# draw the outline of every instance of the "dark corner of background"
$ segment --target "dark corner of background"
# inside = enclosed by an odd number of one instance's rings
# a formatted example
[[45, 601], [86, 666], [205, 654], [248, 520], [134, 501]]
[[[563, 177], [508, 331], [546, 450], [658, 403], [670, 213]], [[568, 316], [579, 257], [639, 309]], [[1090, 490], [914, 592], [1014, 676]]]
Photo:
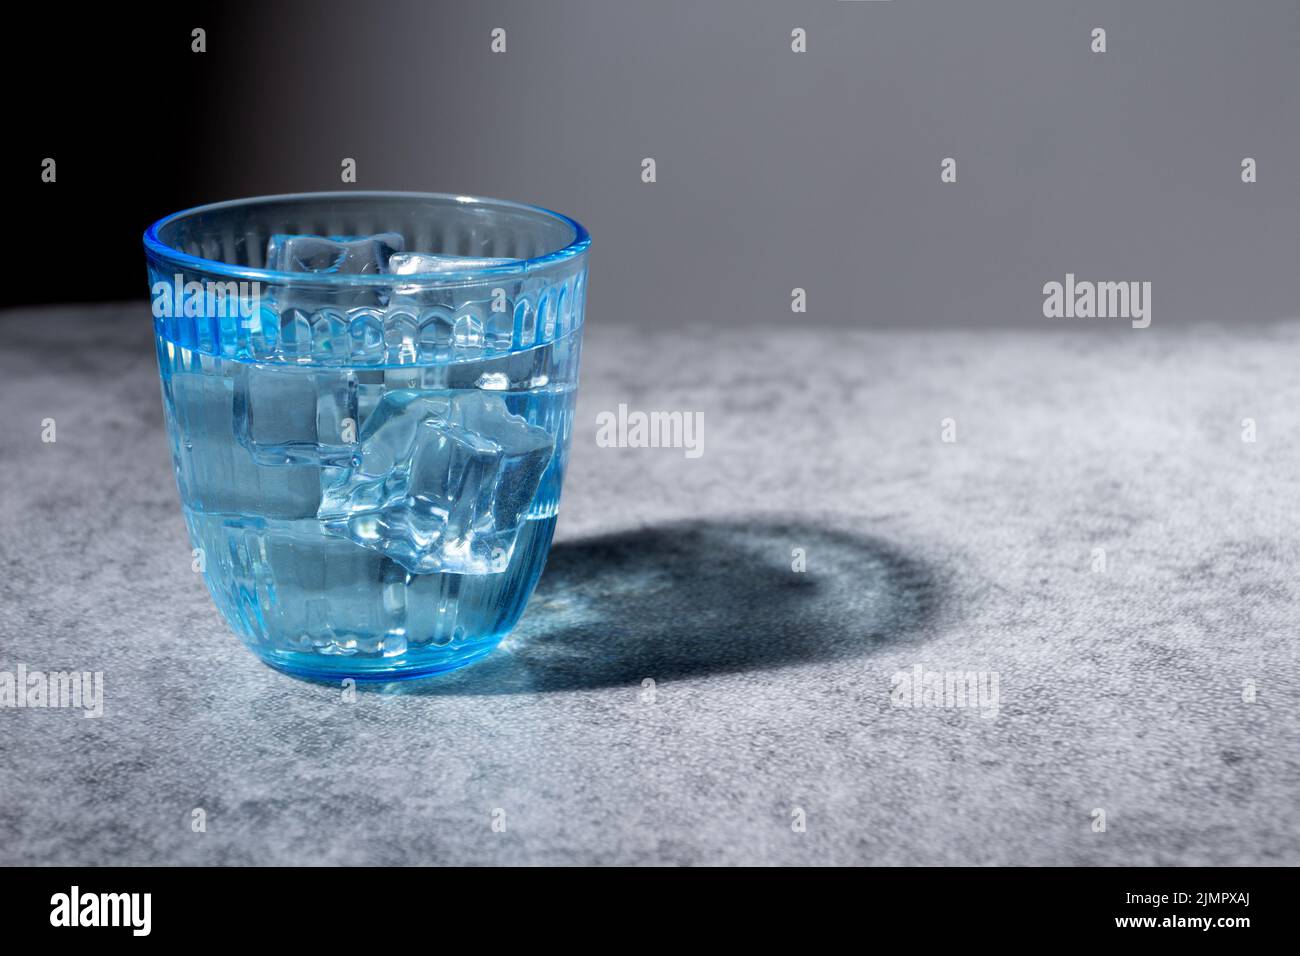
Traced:
[[[147, 294], [140, 236], [150, 223], [165, 214], [204, 201], [200, 185], [214, 168], [257, 146], [243, 140], [237, 128], [218, 128], [230, 119], [209, 112], [225, 70], [203, 57], [220, 59], [233, 45], [211, 42], [236, 26], [242, 11], [216, 3], [148, 4], [70, 10], [50, 4], [29, 14], [28, 27], [7, 36], [4, 74], [11, 145], [2, 152], [10, 211], [22, 227], [5, 229], [6, 261], [23, 263], [22, 279], [7, 284], [0, 307], [52, 302], [143, 299]], [[206, 29], [210, 51], [200, 55], [190, 50], [194, 28]], [[55, 159], [56, 183], [42, 181], [44, 159]]]

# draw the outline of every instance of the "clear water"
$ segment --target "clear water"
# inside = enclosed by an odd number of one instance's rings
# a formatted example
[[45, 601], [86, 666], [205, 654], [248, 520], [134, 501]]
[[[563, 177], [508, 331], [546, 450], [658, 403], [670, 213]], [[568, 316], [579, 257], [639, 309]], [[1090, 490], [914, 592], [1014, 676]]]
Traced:
[[572, 423], [580, 328], [533, 348], [428, 367], [261, 364], [184, 346], [161, 325], [157, 342], [167, 423], [185, 518], [214, 602], [241, 639], [270, 665], [305, 676], [389, 679], [433, 673], [465, 664], [489, 652], [518, 620], [540, 575], [554, 530]]

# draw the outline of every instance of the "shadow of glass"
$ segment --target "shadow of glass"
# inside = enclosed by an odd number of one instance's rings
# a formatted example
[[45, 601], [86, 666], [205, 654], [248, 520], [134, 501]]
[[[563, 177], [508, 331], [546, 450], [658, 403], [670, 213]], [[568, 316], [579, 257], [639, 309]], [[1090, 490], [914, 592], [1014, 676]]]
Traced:
[[[482, 695], [566, 691], [637, 685], [647, 677], [660, 681], [779, 667], [867, 654], [882, 642], [915, 639], [936, 608], [939, 592], [929, 568], [885, 541], [807, 525], [737, 522], [690, 522], [622, 532], [556, 544], [525, 615], [509, 638], [488, 659], [448, 675], [381, 686], [386, 693]], [[794, 571], [796, 547], [805, 555], [806, 571]]]

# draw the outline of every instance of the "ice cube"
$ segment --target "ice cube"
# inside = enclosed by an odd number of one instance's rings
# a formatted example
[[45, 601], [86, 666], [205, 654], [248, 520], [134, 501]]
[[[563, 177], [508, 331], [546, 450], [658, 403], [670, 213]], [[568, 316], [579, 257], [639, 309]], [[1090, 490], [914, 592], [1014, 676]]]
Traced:
[[286, 366], [247, 365], [239, 367], [233, 376], [232, 418], [235, 437], [259, 465], [328, 464], [350, 457], [358, 416], [355, 384], [346, 371], [327, 369], [316, 370]]
[[487, 574], [505, 572], [534, 494], [553, 454], [553, 436], [510, 412], [501, 396], [470, 390], [439, 391], [406, 389], [386, 393], [364, 424], [352, 468], [340, 469], [339, 479], [325, 485], [318, 514], [326, 531], [386, 555], [412, 573]]
[[[452, 273], [506, 265], [522, 261], [510, 258], [485, 258], [438, 254], [400, 252], [390, 256], [387, 270], [396, 275], [405, 276]], [[392, 301], [394, 307], [399, 308], [438, 303], [440, 289], [428, 289], [418, 284], [395, 285]]]
[[[267, 268], [287, 272], [348, 275], [378, 275], [387, 271], [391, 257], [405, 247], [401, 234], [390, 232], [367, 236], [331, 236], [276, 234], [269, 239], [267, 250]], [[320, 288], [292, 284], [273, 288], [272, 297], [281, 314], [281, 320], [294, 309], [300, 310], [305, 318], [328, 308], [345, 310], [380, 307], [387, 303], [387, 290], [348, 287]]]
[[276, 234], [269, 238], [267, 252], [267, 268], [280, 271], [297, 272], [366, 275], [378, 274], [388, 271], [390, 258], [405, 247], [401, 234], [389, 232], [368, 236], [328, 236]]
[[[485, 349], [492, 351], [509, 350], [512, 345], [515, 321], [512, 310], [496, 311], [500, 306], [480, 307], [487, 311], [486, 322], [479, 308], [462, 302], [457, 316], [454, 297], [441, 287], [412, 283], [394, 285], [385, 324], [396, 348], [412, 359], [421, 352], [436, 360], [454, 346], [457, 352], [466, 355]], [[389, 260], [389, 272], [401, 276], [446, 274], [519, 263], [523, 260], [511, 258], [492, 258], [420, 253], [398, 253]], [[398, 331], [397, 323], [406, 321], [407, 317], [411, 318], [409, 330]], [[431, 307], [441, 307], [441, 311], [426, 311]]]
[[174, 374], [172, 382], [177, 422], [184, 438], [177, 455], [186, 504], [202, 513], [232, 515], [254, 514], [268, 518], [312, 518], [318, 511], [321, 492], [321, 468], [283, 459], [276, 465], [262, 464], [237, 441], [232, 431], [239, 378], [202, 373], [187, 372]]
[[238, 369], [234, 384], [233, 405], [234, 432], [237, 439], [260, 464], [281, 465], [295, 461], [317, 461], [316, 443], [317, 392], [313, 371], [308, 369], [246, 366]]
[[388, 271], [400, 275], [414, 275], [432, 273], [445, 273], [477, 270], [520, 262], [522, 260], [511, 258], [482, 258], [442, 254], [408, 253], [398, 251], [388, 261]]

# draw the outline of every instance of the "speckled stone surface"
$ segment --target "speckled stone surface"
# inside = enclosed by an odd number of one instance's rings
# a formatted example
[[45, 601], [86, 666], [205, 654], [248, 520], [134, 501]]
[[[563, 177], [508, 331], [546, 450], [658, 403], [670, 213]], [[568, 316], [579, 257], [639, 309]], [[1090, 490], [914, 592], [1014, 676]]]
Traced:
[[[146, 305], [12, 311], [0, 316], [0, 669], [103, 671], [105, 707], [99, 720], [65, 709], [0, 709], [0, 863], [1252, 864], [1300, 862], [1300, 701], [1299, 324], [1182, 330], [1063, 327], [1036, 332], [654, 331], [590, 327], [571, 466], [553, 558], [521, 625], [498, 655], [455, 676], [357, 693], [291, 679], [262, 666], [224, 627], [192, 567], [163, 434]], [[595, 415], [618, 406], [704, 412], [704, 453], [596, 447]], [[903, 708], [891, 701], [892, 676], [916, 667], [997, 673], [999, 708]], [[44, 418], [56, 420], [56, 442], [41, 442]], [[941, 441], [943, 419], [955, 420], [956, 442]], [[192, 831], [194, 809], [205, 811], [207, 832]]]

